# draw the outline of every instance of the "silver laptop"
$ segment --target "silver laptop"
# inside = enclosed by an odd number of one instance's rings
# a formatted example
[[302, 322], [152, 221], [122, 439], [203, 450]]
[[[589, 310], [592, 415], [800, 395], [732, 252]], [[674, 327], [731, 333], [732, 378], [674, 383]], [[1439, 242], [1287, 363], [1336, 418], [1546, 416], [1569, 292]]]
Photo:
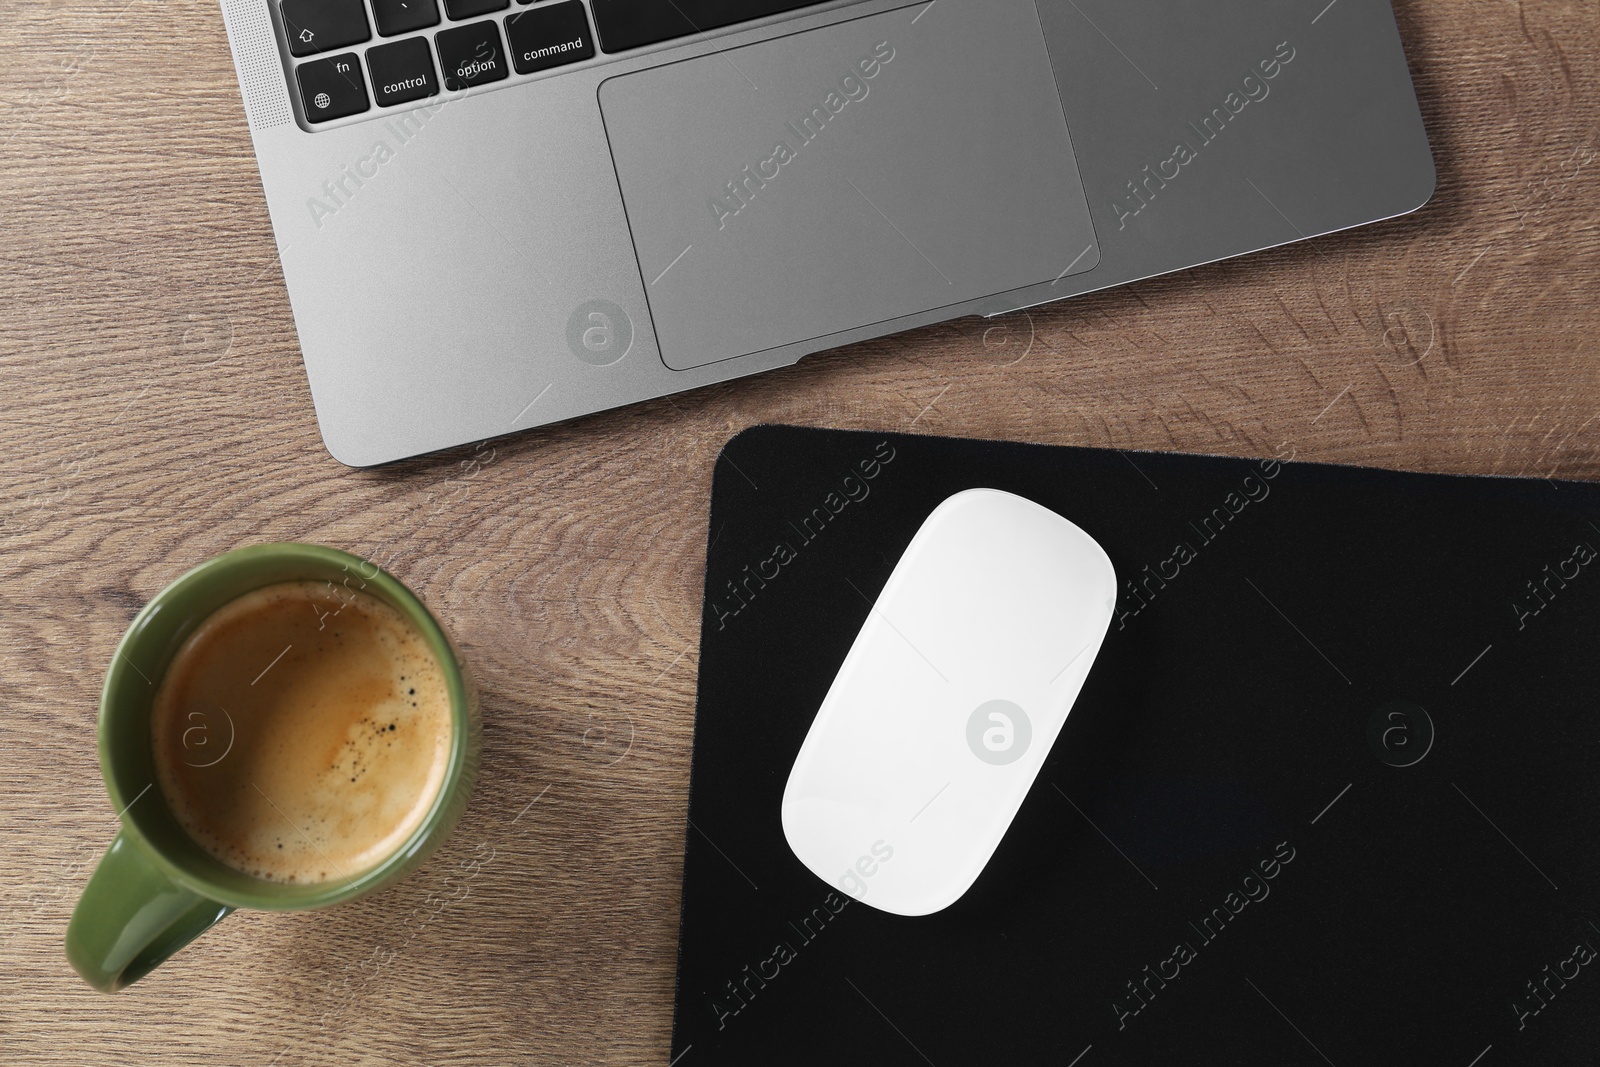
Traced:
[[221, 0], [322, 435], [333, 456], [349, 465], [373, 465], [792, 364], [810, 353], [959, 316], [991, 316], [1406, 213], [1432, 196], [1435, 171], [1389, 0], [731, 0]]

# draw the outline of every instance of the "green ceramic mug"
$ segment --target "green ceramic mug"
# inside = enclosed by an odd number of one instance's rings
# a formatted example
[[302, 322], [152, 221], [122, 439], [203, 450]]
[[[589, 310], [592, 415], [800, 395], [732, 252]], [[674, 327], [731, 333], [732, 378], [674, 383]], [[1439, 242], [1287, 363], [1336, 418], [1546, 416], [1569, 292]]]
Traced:
[[[383, 888], [415, 869], [450, 832], [465, 806], [479, 765], [480, 723], [476, 690], [451, 638], [418, 598], [396, 579], [357, 556], [327, 547], [282, 543], [241, 548], [198, 566], [165, 588], [136, 616], [113, 658], [102, 693], [98, 729], [100, 767], [122, 827], [85, 888], [68, 926], [65, 952], [75, 971], [102, 991], [117, 991], [148, 973], [235, 909], [302, 910], [339, 904]], [[240, 596], [265, 586], [294, 581], [327, 581], [371, 595], [400, 612], [430, 646], [441, 668], [451, 699], [452, 742], [444, 781], [433, 805], [414, 834], [374, 867], [348, 880], [316, 884], [283, 884], [256, 878], [225, 865], [189, 838], [169, 809], [156, 782], [150, 723], [153, 698], [164, 672], [183, 643], [211, 613]]]

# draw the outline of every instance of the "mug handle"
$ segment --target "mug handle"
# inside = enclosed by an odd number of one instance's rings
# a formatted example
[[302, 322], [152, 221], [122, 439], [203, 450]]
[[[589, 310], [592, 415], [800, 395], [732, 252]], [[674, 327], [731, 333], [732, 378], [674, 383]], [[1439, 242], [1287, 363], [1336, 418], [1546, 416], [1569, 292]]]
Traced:
[[67, 962], [91, 985], [104, 992], [115, 992], [137, 981], [234, 910], [175, 884], [154, 866], [124, 831], [118, 834], [90, 878], [70, 920], [66, 936]]

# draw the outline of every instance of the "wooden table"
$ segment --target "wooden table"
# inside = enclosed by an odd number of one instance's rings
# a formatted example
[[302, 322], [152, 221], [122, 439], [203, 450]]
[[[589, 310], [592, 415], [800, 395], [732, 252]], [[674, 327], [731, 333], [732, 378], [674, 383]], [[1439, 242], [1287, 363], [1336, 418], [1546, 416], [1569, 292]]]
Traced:
[[[1600, 478], [1600, 191], [1600, 8], [1579, 0], [1474, 3], [1398, 0], [1396, 6], [1441, 172], [1436, 200], [1411, 218], [985, 323], [960, 322], [825, 355], [785, 371], [371, 472], [343, 469], [321, 448], [219, 13], [213, 0], [7, 0], [0, 25], [0, 622], [0, 1063], [281, 1064], [665, 1064], [669, 1040], [708, 495], [714, 456], [734, 431], [763, 420], [1137, 449], [1170, 449], [1503, 475]], [[144, 982], [112, 998], [90, 992], [63, 963], [61, 936], [78, 891], [117, 824], [97, 774], [93, 728], [100, 677], [126, 624], [144, 600], [189, 566], [235, 546], [278, 538], [322, 542], [374, 557], [423, 594], [459, 637], [484, 686], [486, 729], [482, 782], [456, 835], [420, 874], [376, 898], [326, 913], [234, 916]]]

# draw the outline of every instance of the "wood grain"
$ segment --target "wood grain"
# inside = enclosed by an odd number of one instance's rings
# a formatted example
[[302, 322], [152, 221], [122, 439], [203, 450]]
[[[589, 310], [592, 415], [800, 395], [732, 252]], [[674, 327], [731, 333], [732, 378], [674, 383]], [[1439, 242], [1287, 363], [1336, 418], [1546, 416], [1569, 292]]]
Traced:
[[[0, 572], [0, 1055], [5, 1064], [665, 1064], [668, 1047], [706, 516], [713, 457], [733, 432], [763, 420], [1112, 447], [1261, 455], [1479, 474], [1600, 478], [1598, 8], [1580, 0], [1479, 3], [1401, 0], [1396, 5], [1441, 173], [1434, 203], [1407, 219], [1085, 298], [996, 324], [959, 322], [815, 357], [792, 369], [374, 472], [343, 469], [321, 449], [218, 9], [212, 0], [9, 0], [0, 16]], [[487, 722], [483, 782], [458, 833], [427, 868], [395, 890], [340, 910], [296, 915], [238, 914], [143, 983], [113, 998], [91, 993], [64, 965], [61, 936], [79, 887], [117, 826], [96, 770], [93, 729], [98, 682], [121, 631], [142, 602], [185, 568], [240, 544], [272, 539], [319, 541], [373, 556], [422, 593], [457, 635], [481, 677]]]

